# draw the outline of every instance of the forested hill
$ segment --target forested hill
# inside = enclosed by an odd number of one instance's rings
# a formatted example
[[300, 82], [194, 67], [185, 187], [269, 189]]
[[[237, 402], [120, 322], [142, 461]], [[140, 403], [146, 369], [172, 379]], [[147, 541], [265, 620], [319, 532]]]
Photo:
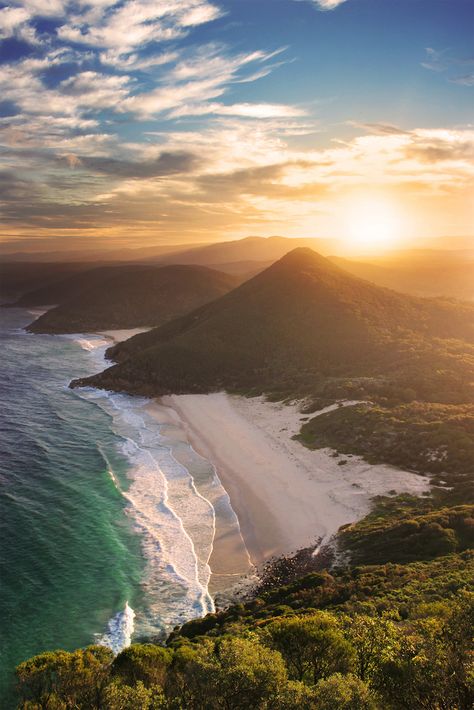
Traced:
[[427, 378], [436, 380], [436, 400], [466, 401], [471, 395], [466, 383], [474, 379], [466, 374], [472, 368], [474, 329], [474, 306], [448, 301], [410, 297], [374, 285], [349, 274], [310, 249], [302, 248], [295, 250], [235, 290], [190, 314], [112, 348], [108, 355], [120, 363], [91, 379], [74, 383], [152, 395], [186, 392], [207, 392], [222, 389], [237, 391], [314, 396], [330, 385], [344, 389], [347, 378], [366, 378], [370, 390], [393, 386], [414, 390], [414, 398], [423, 399], [429, 396]]
[[91, 270], [91, 264], [82, 262], [62, 262], [44, 263], [32, 262], [28, 263], [22, 262], [4, 262], [0, 259], [0, 297], [4, 305], [33, 306], [57, 303], [56, 299], [52, 301], [22, 299], [27, 294], [41, 293], [44, 288], [47, 295], [48, 289], [58, 282], [67, 283], [73, 283], [77, 274]]
[[22, 301], [50, 303], [60, 302], [57, 306], [41, 316], [28, 327], [29, 331], [37, 333], [61, 333], [88, 332], [101, 329], [132, 328], [142, 326], [156, 326], [182, 315], [226, 293], [241, 281], [234, 276], [200, 266], [132, 266], [128, 265], [99, 268], [74, 276], [72, 284], [67, 282], [56, 283], [33, 294], [27, 294]]

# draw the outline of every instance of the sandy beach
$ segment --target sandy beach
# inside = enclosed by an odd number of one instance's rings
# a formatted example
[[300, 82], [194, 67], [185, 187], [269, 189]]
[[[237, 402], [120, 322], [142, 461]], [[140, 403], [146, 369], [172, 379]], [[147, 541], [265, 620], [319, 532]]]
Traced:
[[97, 331], [97, 334], [103, 336], [112, 340], [114, 344], [124, 341], [141, 333], [149, 331], [152, 327], [137, 327], [139, 328], [127, 329], [121, 329], [109, 330]]
[[289, 553], [311, 545], [317, 546], [319, 539], [327, 540], [344, 524], [356, 521], [369, 512], [372, 498], [376, 495], [407, 492], [420, 496], [430, 488], [427, 478], [385, 465], [370, 465], [357, 457], [342, 457], [348, 461], [344, 466], [338, 465], [338, 459], [331, 456], [332, 450], [311, 451], [291, 437], [300, 431], [303, 416], [300, 411], [300, 402], [289, 405], [267, 402], [263, 397], [247, 398], [220, 393], [206, 395], [175, 395], [162, 398], [156, 406], [170, 407], [178, 415], [191, 444], [197, 452], [214, 464], [221, 482], [228, 493], [253, 563], [257, 566], [272, 556]]

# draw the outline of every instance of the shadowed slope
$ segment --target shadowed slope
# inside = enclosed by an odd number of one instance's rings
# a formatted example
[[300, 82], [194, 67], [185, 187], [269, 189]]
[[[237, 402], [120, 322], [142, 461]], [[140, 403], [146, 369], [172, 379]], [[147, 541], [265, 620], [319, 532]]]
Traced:
[[78, 276], [70, 287], [65, 282], [52, 288], [56, 295], [64, 299], [60, 304], [40, 317], [28, 327], [29, 331], [37, 333], [61, 333], [84, 332], [102, 329], [125, 328], [159, 325], [190, 311], [226, 293], [241, 281], [233, 276], [200, 266], [169, 266], [165, 267], [135, 266], [119, 266], [93, 270]]
[[474, 307], [406, 296], [381, 288], [350, 275], [310, 249], [302, 248], [291, 252], [262, 273], [221, 298], [183, 317], [112, 348], [109, 353], [119, 364], [92, 378], [76, 381], [74, 385], [88, 384], [109, 389], [149, 394], [216, 391], [223, 388], [236, 391], [264, 391], [311, 392], [316, 382], [329, 377], [376, 375], [396, 365], [401, 356], [416, 343], [419, 353], [432, 349], [432, 340], [438, 338], [464, 338], [473, 340]]

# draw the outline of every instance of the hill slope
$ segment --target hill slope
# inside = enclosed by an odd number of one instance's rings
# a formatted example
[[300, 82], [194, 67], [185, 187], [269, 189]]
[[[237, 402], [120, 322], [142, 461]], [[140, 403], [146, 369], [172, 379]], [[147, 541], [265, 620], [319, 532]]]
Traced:
[[301, 248], [291, 252], [263, 272], [230, 293], [182, 318], [112, 348], [108, 355], [121, 363], [99, 375], [74, 384], [89, 384], [109, 389], [156, 395], [167, 393], [206, 392], [220, 389], [314, 395], [317, 388], [329, 379], [355, 377], [385, 378], [387, 371], [407, 371], [417, 362], [417, 382], [420, 367], [436, 364], [437, 371], [449, 370], [451, 374], [449, 389], [461, 396], [465, 388], [464, 363], [450, 352], [462, 338], [471, 342], [474, 337], [474, 306], [409, 297], [379, 287], [352, 276], [309, 249]]
[[[39, 291], [60, 281], [73, 280], [77, 274], [90, 270], [91, 264], [79, 262], [64, 263], [60, 262], [48, 263], [42, 263], [6, 262], [0, 261], [0, 298], [5, 301], [5, 305], [22, 305], [23, 294]], [[26, 306], [33, 305], [45, 305], [45, 301], [33, 303], [24, 302]], [[55, 302], [49, 300], [48, 305]]]
[[125, 328], [157, 325], [182, 315], [228, 292], [239, 282], [235, 277], [214, 270], [196, 266], [117, 266], [91, 270], [72, 279], [54, 284], [26, 297], [30, 301], [42, 302], [61, 301], [59, 305], [41, 316], [28, 327], [29, 332], [42, 333], [61, 333], [84, 332], [102, 329]]

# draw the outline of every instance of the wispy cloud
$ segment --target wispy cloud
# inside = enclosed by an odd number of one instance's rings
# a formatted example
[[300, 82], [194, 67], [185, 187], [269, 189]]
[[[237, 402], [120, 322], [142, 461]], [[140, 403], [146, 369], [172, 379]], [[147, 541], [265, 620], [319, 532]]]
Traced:
[[462, 85], [467, 86], [474, 86], [474, 73], [470, 73], [461, 76], [457, 76], [450, 79], [449, 81], [453, 83]]
[[[432, 48], [425, 48], [426, 56], [425, 61], [421, 62], [421, 66], [429, 70], [442, 73], [454, 70], [459, 71], [461, 67], [468, 67], [474, 65], [474, 57], [460, 58], [450, 56], [447, 49], [440, 50], [436, 50]], [[448, 82], [469, 86], [473, 85], [474, 81], [474, 74], [470, 73], [459, 76], [452, 76], [448, 77]]]
[[[161, 3], [154, 0], [141, 0], [137, 3], [132, 0], [124, 3], [105, 3], [99, 8], [93, 6], [93, 11], [78, 14], [58, 29], [58, 35], [63, 40], [104, 48], [119, 48], [123, 53], [152, 42], [169, 41], [180, 37], [191, 28], [217, 19], [223, 13], [220, 9], [206, 0], [167, 0]], [[110, 11], [107, 5], [112, 5]]]
[[[231, 106], [213, 103], [207, 103], [225, 94], [230, 84], [243, 78], [241, 73], [256, 64], [262, 64], [275, 56], [275, 52], [256, 51], [232, 56], [227, 53], [224, 47], [212, 44], [201, 47], [193, 56], [181, 58], [173, 65], [160, 85], [151, 91], [145, 91], [131, 96], [122, 102], [120, 110], [133, 112], [143, 118], [154, 116], [168, 112], [172, 117], [193, 116], [202, 116], [207, 114], [254, 115], [262, 114], [262, 118], [274, 115], [277, 110], [282, 114], [284, 110], [283, 106], [264, 109], [262, 105], [241, 104], [233, 110]], [[251, 75], [247, 72], [244, 76], [248, 81], [257, 80], [262, 76], [251, 71]], [[299, 115], [303, 113], [286, 106], [287, 115]]]

